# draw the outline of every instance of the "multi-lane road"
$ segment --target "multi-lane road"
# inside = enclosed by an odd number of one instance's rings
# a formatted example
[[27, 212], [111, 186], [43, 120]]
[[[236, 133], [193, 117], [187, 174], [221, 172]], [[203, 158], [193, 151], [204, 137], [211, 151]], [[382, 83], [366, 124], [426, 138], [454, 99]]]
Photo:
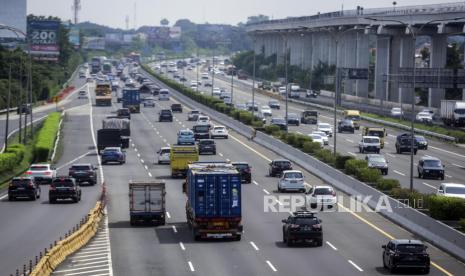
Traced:
[[[442, 142], [432, 139], [428, 139], [429, 145], [428, 150], [419, 150], [417, 155], [414, 158], [414, 188], [419, 191], [425, 193], [435, 193], [440, 183], [444, 182], [465, 183], [465, 147], [456, 146], [452, 144]], [[384, 177], [398, 179], [403, 187], [409, 187], [410, 181], [410, 157], [409, 153], [397, 154], [395, 148], [396, 136], [405, 132], [397, 129], [387, 128], [388, 136], [386, 140], [385, 147], [381, 152], [389, 163], [389, 175]], [[420, 158], [426, 156], [431, 156], [439, 158], [445, 166], [445, 180], [429, 179], [419, 179], [416, 167]], [[342, 133], [337, 133], [337, 151], [342, 154], [351, 155], [360, 159], [365, 159], [365, 154], [359, 153], [358, 147], [358, 143], [361, 139], [361, 129], [354, 134]], [[252, 101], [251, 85], [234, 77], [234, 84], [233, 99], [234, 103], [244, 103]], [[230, 92], [231, 86], [231, 77], [215, 76], [214, 87], [223, 87]], [[302, 124], [299, 126], [290, 126], [289, 131], [298, 133], [308, 134], [315, 130], [315, 125], [308, 125]], [[299, 115], [303, 110], [313, 109], [299, 104], [288, 102], [288, 113], [295, 113]], [[334, 119], [332, 112], [320, 110], [319, 121], [333, 125]], [[255, 100], [259, 107], [266, 105], [271, 98], [259, 93], [255, 93]], [[281, 101], [281, 110], [273, 110], [273, 117], [285, 117], [285, 102]], [[193, 71], [186, 70], [185, 75], [188, 80], [185, 84], [189, 85], [191, 80], [196, 80], [196, 67]], [[380, 126], [369, 122], [362, 121], [362, 126]], [[211, 93], [211, 88], [201, 86], [200, 89], [207, 93]], [[333, 139], [330, 138], [327, 148], [333, 149]]]
[[[246, 161], [252, 166], [253, 184], [243, 184], [242, 196], [244, 233], [241, 241], [194, 241], [186, 223], [185, 208], [186, 198], [182, 191], [182, 180], [170, 178], [170, 166], [155, 164], [155, 152], [161, 147], [175, 143], [177, 130], [193, 127], [193, 123], [187, 121], [188, 107], [184, 106], [184, 113], [175, 113], [173, 123], [158, 122], [158, 112], [177, 101], [172, 97], [170, 101], [156, 102], [156, 108], [142, 108], [140, 114], [133, 114], [131, 118], [131, 139], [130, 148], [126, 150], [127, 164], [101, 166], [107, 189], [108, 201], [108, 223], [99, 237], [105, 240], [109, 233], [109, 245], [103, 254], [90, 249], [81, 255], [81, 260], [85, 257], [88, 262], [81, 262], [71, 270], [59, 273], [66, 275], [258, 275], [359, 275], [385, 274], [381, 260], [381, 245], [392, 238], [415, 238], [412, 234], [375, 213], [349, 211], [346, 199], [338, 208], [346, 212], [323, 213], [319, 215], [323, 221], [324, 247], [286, 247], [282, 242], [281, 220], [287, 217], [288, 212], [264, 212], [264, 201], [267, 196], [276, 195], [277, 179], [267, 176], [268, 162], [280, 156], [231, 131], [229, 139], [217, 139], [217, 156], [201, 156], [200, 160]], [[5, 273], [13, 273], [15, 269], [73, 226], [85, 214], [92, 208], [100, 193], [100, 185], [92, 187], [83, 187], [83, 201], [77, 204], [48, 205], [47, 186], [42, 186], [42, 198], [35, 202], [8, 202], [4, 197], [0, 202], [2, 224], [0, 229], [4, 237], [0, 242], [0, 265]], [[79, 100], [73, 95], [70, 103], [76, 107], [68, 111], [63, 130], [64, 150], [58, 166], [60, 174], [66, 174], [68, 167], [77, 157], [79, 162], [97, 162], [94, 151], [94, 139], [103, 119], [114, 112], [120, 106], [115, 101], [111, 107], [94, 107], [86, 100]], [[129, 223], [128, 181], [154, 179], [166, 181], [167, 194], [167, 225], [160, 227], [131, 227]], [[465, 265], [433, 246], [429, 245], [432, 262], [431, 275], [459, 275], [465, 271]], [[304, 171], [307, 183], [314, 185], [322, 184], [321, 180], [294, 164], [294, 168]], [[238, 101], [246, 102], [249, 93], [235, 91]], [[97, 259], [111, 256], [110, 260], [104, 260], [106, 268], [100, 268]], [[85, 87], [91, 96], [95, 85], [90, 84]], [[303, 133], [310, 131], [312, 127], [304, 126]], [[266, 99], [258, 96], [259, 101], [265, 103]], [[347, 139], [354, 138], [359, 136], [348, 135]]]

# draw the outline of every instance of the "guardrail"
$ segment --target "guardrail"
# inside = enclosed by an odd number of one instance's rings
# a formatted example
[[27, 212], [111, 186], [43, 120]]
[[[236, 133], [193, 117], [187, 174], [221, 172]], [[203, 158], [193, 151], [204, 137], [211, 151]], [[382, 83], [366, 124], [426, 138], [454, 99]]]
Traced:
[[[263, 146], [292, 161], [326, 182], [334, 186], [340, 190], [350, 195], [362, 195], [371, 197], [367, 204], [370, 208], [375, 209], [381, 197], [386, 197], [390, 206], [394, 206], [392, 213], [382, 209], [379, 213], [426, 240], [459, 259], [465, 262], [465, 235], [454, 229], [414, 209], [409, 207], [395, 199], [388, 196], [368, 185], [353, 178], [307, 154], [279, 140], [258, 131], [254, 141]], [[252, 134], [252, 128], [243, 124], [224, 114], [203, 105], [185, 96], [179, 92], [171, 88], [144, 71], [147, 76], [158, 82], [161, 86], [170, 90], [173, 96], [191, 108], [196, 109], [202, 109], [202, 111], [222, 124], [247, 137]]]
[[66, 259], [66, 257], [80, 249], [83, 246], [95, 235], [98, 229], [100, 221], [101, 221], [104, 214], [105, 202], [105, 185], [103, 185], [101, 199], [97, 202], [95, 206], [81, 223], [75, 227], [65, 235], [65, 239], [55, 242], [53, 246], [51, 245], [49, 250], [45, 249], [44, 256], [43, 254], [38, 262], [36, 256], [36, 265], [32, 268], [32, 261], [30, 261], [30, 272], [28, 275], [24, 264], [24, 268], [23, 275], [38, 276], [51, 275], [54, 270]]

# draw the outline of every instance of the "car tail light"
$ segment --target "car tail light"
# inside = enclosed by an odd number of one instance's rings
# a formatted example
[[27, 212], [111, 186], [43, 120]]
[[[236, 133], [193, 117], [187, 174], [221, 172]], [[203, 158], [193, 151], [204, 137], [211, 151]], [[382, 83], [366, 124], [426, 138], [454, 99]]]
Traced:
[[27, 171], [27, 172], [25, 173], [29, 175], [33, 173], [31, 171]]
[[56, 190], [56, 187], [54, 185], [50, 185], [50, 188], [48, 189], [52, 190]]
[[51, 175], [51, 172], [48, 172], [48, 171], [43, 174], [47, 175]]
[[291, 224], [290, 227], [292, 229], [296, 229], [300, 227], [300, 225], [296, 224]]
[[316, 224], [312, 225], [313, 228], [316, 229], [321, 229], [321, 224]]
[[33, 188], [34, 188], [34, 184], [31, 182], [29, 182], [28, 185], [28, 187]]
[[336, 196], [336, 195], [335, 191], [332, 191], [332, 196]]

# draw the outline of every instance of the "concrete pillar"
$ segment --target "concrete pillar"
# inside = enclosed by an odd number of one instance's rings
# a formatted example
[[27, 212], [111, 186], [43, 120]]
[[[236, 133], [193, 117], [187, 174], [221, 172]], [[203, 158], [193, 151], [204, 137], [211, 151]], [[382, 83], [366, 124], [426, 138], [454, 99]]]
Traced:
[[303, 39], [304, 43], [303, 44], [303, 67], [304, 69], [308, 69], [311, 67], [312, 61], [312, 50], [313, 52], [312, 45], [312, 35], [309, 33], [305, 33]]
[[390, 66], [390, 59], [391, 37], [383, 36], [376, 36], [376, 50], [375, 73], [375, 98], [380, 99], [384, 98], [385, 101], [388, 96], [388, 91], [389, 83], [384, 83], [384, 75], [388, 74]]
[[290, 52], [290, 65], [294, 65], [300, 67], [301, 67], [303, 62], [304, 42], [304, 38], [303, 34], [298, 33], [296, 34], [289, 35], [289, 39], [288, 44]]
[[318, 65], [321, 60], [320, 57], [320, 47], [321, 33], [313, 33], [312, 38], [312, 59], [311, 68], [313, 68]]
[[335, 65], [336, 63], [336, 44], [333, 38], [329, 39], [327, 44], [326, 47], [328, 47], [328, 53], [329, 55], [328, 60], [328, 64], [331, 65]]
[[[367, 69], [369, 68], [369, 35], [367, 35], [362, 32], [356, 32], [357, 43], [356, 64], [356, 68], [360, 68]], [[356, 80], [356, 96], [368, 98], [368, 80]]]
[[[342, 59], [343, 63], [342, 67], [347, 68], [355, 68], [357, 61], [357, 33], [351, 32], [344, 35], [341, 42], [341, 47], [343, 51], [343, 55], [340, 58]], [[355, 90], [354, 88], [355, 84], [355, 80], [345, 79], [344, 82], [344, 93], [350, 95], [355, 95]]]
[[284, 38], [282, 35], [278, 34], [274, 35], [274, 41], [276, 49], [277, 57], [277, 64], [284, 64], [285, 53], [284, 50]]
[[328, 63], [329, 61], [329, 50], [328, 43], [330, 39], [329, 35], [325, 33], [326, 34], [322, 34], [322, 35], [319, 42], [320, 42], [320, 60], [324, 63]]
[[[430, 68], [444, 68], [446, 64], [447, 60], [447, 36], [438, 34], [431, 36], [431, 49], [430, 64]], [[445, 98], [445, 89], [431, 88], [430, 87], [428, 97], [428, 107], [440, 107], [440, 101]]]
[[[396, 35], [392, 37], [390, 51], [390, 65], [389, 74], [393, 75], [397, 75], [400, 67], [401, 37]], [[389, 83], [389, 91], [387, 99], [390, 101], [402, 103], [400, 96], [399, 91], [399, 86], [397, 82], [398, 81], [394, 81], [390, 80]]]
[[264, 53], [265, 57], [269, 57], [272, 53], [271, 49], [272, 47], [271, 43], [271, 39], [270, 35], [266, 34], [268, 35], [264, 35]]
[[[400, 40], [400, 67], [414, 68], [414, 64], [415, 47], [413, 38], [409, 35], [403, 35]], [[402, 103], [406, 103], [411, 104], [412, 102], [412, 93], [414, 93], [414, 88], [400, 88], [399, 91], [400, 95], [402, 98]]]

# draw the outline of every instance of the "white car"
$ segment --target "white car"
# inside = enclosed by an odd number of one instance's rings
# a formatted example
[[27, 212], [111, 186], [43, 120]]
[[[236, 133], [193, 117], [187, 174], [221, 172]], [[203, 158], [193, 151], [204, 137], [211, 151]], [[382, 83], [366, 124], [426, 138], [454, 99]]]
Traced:
[[170, 164], [170, 147], [162, 147], [158, 152], [157, 150], [158, 164]]
[[403, 114], [403, 112], [401, 108], [397, 107], [393, 107], [390, 112], [390, 115], [393, 117], [401, 117]]
[[78, 92], [78, 99], [87, 99], [87, 91], [83, 90], [82, 90]]
[[53, 165], [49, 164], [32, 164], [26, 172], [26, 175], [33, 177], [34, 177], [34, 179], [38, 184], [43, 183], [52, 183], [53, 178], [57, 177], [56, 176], [56, 169]]
[[322, 139], [324, 143], [324, 145], [328, 145], [329, 143], [329, 139], [325, 132], [321, 131], [314, 131], [310, 134], [315, 134], [321, 136]]
[[199, 115], [196, 123], [198, 125], [210, 125], [210, 118], [207, 116], [203, 115]]
[[433, 117], [431, 113], [421, 111], [423, 112], [419, 112], [416, 116], [416, 120], [422, 122], [427, 123], [431, 123], [433, 121]]
[[214, 87], [213, 90], [213, 96], [219, 96], [221, 95], [221, 91], [220, 88], [216, 87]]
[[322, 148], [324, 145], [324, 141], [322, 137], [318, 134], [317, 134], [312, 133], [307, 135], [311, 138], [312, 138], [312, 141], [315, 142], [319, 143]]
[[195, 84], [191, 84], [190, 87], [192, 90], [197, 90], [197, 85]]
[[437, 191], [437, 195], [449, 197], [455, 197], [465, 199], [465, 185], [463, 184], [449, 183], [442, 183], [439, 187]]
[[331, 125], [328, 123], [318, 123], [317, 126], [316, 131], [321, 131], [325, 133], [326, 133], [327, 136], [332, 137], [333, 131]]
[[223, 138], [228, 139], [228, 131], [226, 127], [224, 126], [215, 126], [211, 129], [210, 133], [210, 137], [213, 139], [218, 137], [222, 137]]
[[267, 116], [271, 117], [272, 115], [272, 111], [270, 106], [266, 105], [262, 106], [261, 107], [261, 112], [263, 116]]
[[370, 152], [374, 152], [378, 154], [380, 153], [381, 146], [380, 139], [379, 137], [375, 136], [362, 136], [362, 138], [360, 142], [359, 143], [359, 152], [361, 153]]
[[287, 171], [283, 171], [282, 175], [278, 181], [278, 192], [289, 191], [306, 192], [305, 184], [304, 180], [304, 176], [302, 172], [297, 170], [285, 170]]
[[309, 195], [310, 203], [310, 208], [313, 209], [322, 209], [326, 207], [328, 209], [336, 209], [337, 205], [337, 198], [336, 194], [334, 190], [331, 186], [323, 185], [321, 186], [316, 186], [312, 187], [310, 191], [307, 194]]
[[278, 88], [279, 92], [280, 95], [285, 96], [286, 94], [286, 87], [283, 86]]

